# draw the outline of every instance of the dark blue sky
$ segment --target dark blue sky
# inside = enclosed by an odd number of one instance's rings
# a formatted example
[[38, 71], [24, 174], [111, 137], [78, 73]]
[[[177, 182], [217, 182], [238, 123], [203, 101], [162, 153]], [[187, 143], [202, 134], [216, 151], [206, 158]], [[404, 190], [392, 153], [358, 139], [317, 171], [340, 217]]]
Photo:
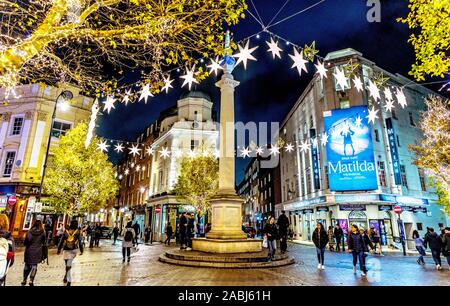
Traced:
[[[362, 52], [363, 56], [373, 61], [379, 66], [391, 72], [407, 76], [414, 59], [413, 49], [407, 42], [410, 33], [406, 25], [396, 23], [396, 18], [407, 15], [407, 0], [381, 0], [381, 23], [369, 23], [366, 18], [367, 11], [366, 0], [327, 0], [308, 11], [271, 28], [272, 32], [300, 46], [316, 41], [316, 48], [320, 51], [319, 55], [324, 56], [329, 52], [350, 47]], [[281, 121], [294, 104], [304, 88], [312, 78], [312, 74], [299, 76], [296, 70], [290, 68], [292, 63], [287, 53], [292, 53], [292, 46], [280, 44], [284, 51], [281, 59], [273, 60], [271, 54], [266, 52], [268, 46], [264, 43], [269, 37], [263, 33], [260, 39], [254, 38], [249, 43], [253, 46], [260, 45], [255, 54], [257, 61], [250, 61], [246, 71], [241, 64], [232, 74], [242, 83], [236, 89], [236, 121], [249, 122], [247, 121], [264, 122]], [[161, 94], [153, 98], [146, 105], [142, 102], [127, 105], [116, 105], [116, 109], [98, 119], [97, 135], [108, 138], [122, 140], [132, 140], [150, 124], [156, 120], [162, 110], [175, 105], [177, 100], [185, 90], [180, 88], [181, 84], [175, 71], [171, 76], [177, 79], [173, 84], [175, 88], [167, 94]], [[253, 0], [265, 24], [269, 22], [286, 0]], [[247, 18], [230, 30], [234, 33], [234, 40], [238, 41], [259, 31], [262, 27], [247, 13]], [[194, 88], [210, 94], [213, 99], [215, 110], [219, 110], [219, 89], [213, 85], [218, 79], [214, 75]], [[290, 0], [275, 22], [317, 2], [317, 0]], [[236, 167], [237, 181], [241, 179], [243, 170], [248, 163], [248, 159], [237, 158]], [[314, 73], [314, 66], [309, 63], [308, 70]], [[117, 160], [117, 156], [111, 152], [111, 160]], [[248, 0], [249, 9], [254, 12], [250, 0]], [[438, 86], [430, 88], [438, 89]]]

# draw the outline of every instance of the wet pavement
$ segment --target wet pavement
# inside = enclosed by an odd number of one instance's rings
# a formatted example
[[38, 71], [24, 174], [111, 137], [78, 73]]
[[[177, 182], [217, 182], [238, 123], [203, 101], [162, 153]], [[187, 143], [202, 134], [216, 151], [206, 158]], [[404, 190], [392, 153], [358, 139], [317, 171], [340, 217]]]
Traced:
[[[158, 261], [158, 256], [170, 248], [159, 243], [151, 245], [140, 245], [138, 251], [132, 254], [131, 263], [122, 263], [122, 256], [120, 244], [112, 246], [110, 240], [102, 240], [100, 248], [86, 249], [85, 253], [74, 260], [73, 273], [73, 285], [100, 286], [120, 285], [127, 286], [177, 285], [182, 286], [188, 285], [193, 286], [203, 285], [238, 286], [290, 285], [299, 286], [336, 285], [359, 285], [363, 286], [380, 285], [450, 285], [450, 271], [445, 259], [443, 258], [443, 270], [437, 272], [430, 256], [426, 256], [426, 266], [419, 266], [416, 261], [417, 257], [398, 254], [382, 256], [370, 256], [366, 259], [369, 270], [367, 277], [361, 277], [359, 271], [353, 275], [351, 254], [326, 252], [325, 257], [325, 270], [317, 270], [317, 262], [315, 249], [309, 246], [294, 244], [289, 244], [289, 254], [295, 257], [296, 263], [288, 266], [269, 269], [225, 269], [182, 267], [164, 263]], [[62, 255], [56, 255], [56, 250], [50, 249], [49, 265], [40, 263], [35, 281], [35, 286], [61, 286], [65, 269]], [[22, 280], [23, 258], [23, 251], [16, 253], [16, 264], [8, 271], [7, 286], [19, 285]]]

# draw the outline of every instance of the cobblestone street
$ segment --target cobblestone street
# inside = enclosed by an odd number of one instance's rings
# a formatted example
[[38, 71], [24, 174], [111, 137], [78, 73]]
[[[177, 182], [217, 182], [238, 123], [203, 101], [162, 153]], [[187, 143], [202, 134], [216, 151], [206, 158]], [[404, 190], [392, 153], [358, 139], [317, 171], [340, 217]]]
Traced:
[[[110, 240], [101, 240], [101, 248], [87, 249], [82, 256], [77, 256], [73, 269], [73, 285], [103, 286], [116, 285], [130, 286], [155, 285], [189, 285], [193, 286], [204, 285], [238, 286], [285, 285], [309, 286], [324, 285], [450, 285], [450, 271], [443, 257], [443, 271], [436, 271], [431, 258], [427, 257], [425, 267], [417, 265], [415, 256], [404, 257], [400, 254], [387, 255], [383, 257], [375, 256], [368, 256], [368, 264], [369, 272], [366, 279], [361, 279], [359, 271], [355, 276], [352, 271], [351, 255], [340, 253], [325, 253], [325, 270], [318, 271], [314, 247], [295, 244], [289, 245], [290, 255], [294, 256], [296, 261], [294, 265], [270, 269], [217, 269], [184, 267], [167, 264], [158, 261], [158, 256], [169, 248], [158, 243], [151, 245], [139, 245], [139, 251], [132, 255], [131, 263], [123, 265], [120, 245], [112, 246]], [[35, 285], [61, 286], [64, 273], [64, 263], [62, 255], [56, 255], [56, 250], [51, 249], [49, 259], [49, 265], [43, 264], [39, 265], [38, 271], [35, 281]], [[23, 266], [23, 253], [19, 251], [16, 255], [16, 263], [10, 270], [7, 281], [7, 286], [20, 285]]]

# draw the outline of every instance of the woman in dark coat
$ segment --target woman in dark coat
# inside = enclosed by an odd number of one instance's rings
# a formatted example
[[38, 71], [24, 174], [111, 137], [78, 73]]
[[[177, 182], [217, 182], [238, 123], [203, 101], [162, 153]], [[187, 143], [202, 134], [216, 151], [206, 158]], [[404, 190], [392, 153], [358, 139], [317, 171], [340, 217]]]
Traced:
[[365, 261], [366, 253], [370, 252], [369, 251], [369, 245], [372, 249], [372, 244], [369, 238], [363, 229], [360, 231], [354, 223], [348, 237], [348, 252], [353, 254], [353, 270], [356, 274], [356, 265], [359, 259], [360, 272], [361, 271], [361, 276], [365, 276], [367, 272]]
[[329, 237], [327, 233], [323, 227], [322, 223], [318, 222], [316, 228], [313, 233], [312, 238], [314, 245], [315, 243], [317, 253], [318, 263], [318, 269], [324, 269], [324, 255], [326, 246], [329, 241]]
[[267, 261], [272, 261], [276, 251], [276, 241], [278, 238], [278, 231], [276, 226], [274, 217], [270, 217], [264, 228], [264, 233], [266, 237], [269, 251]]
[[25, 247], [24, 260], [25, 265], [24, 266], [22, 286], [26, 285], [27, 280], [29, 275], [30, 279], [29, 285], [32, 286], [34, 285], [34, 281], [37, 271], [37, 265], [42, 262], [43, 248], [46, 242], [46, 237], [43, 225], [41, 220], [36, 220], [33, 225], [31, 229], [27, 233], [24, 242]]

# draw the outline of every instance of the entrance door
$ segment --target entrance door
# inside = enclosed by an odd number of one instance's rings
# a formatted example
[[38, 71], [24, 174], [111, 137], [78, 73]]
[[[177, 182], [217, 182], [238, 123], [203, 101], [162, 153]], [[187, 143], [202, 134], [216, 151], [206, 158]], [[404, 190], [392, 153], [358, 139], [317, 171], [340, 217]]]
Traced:
[[386, 231], [387, 241], [388, 246], [394, 245], [393, 244], [393, 233], [391, 221], [390, 219], [384, 219], [385, 231]]
[[405, 228], [405, 232], [407, 244], [407, 249], [411, 249], [410, 250], [415, 248], [414, 242], [412, 238], [413, 228], [413, 223], [404, 223]]

